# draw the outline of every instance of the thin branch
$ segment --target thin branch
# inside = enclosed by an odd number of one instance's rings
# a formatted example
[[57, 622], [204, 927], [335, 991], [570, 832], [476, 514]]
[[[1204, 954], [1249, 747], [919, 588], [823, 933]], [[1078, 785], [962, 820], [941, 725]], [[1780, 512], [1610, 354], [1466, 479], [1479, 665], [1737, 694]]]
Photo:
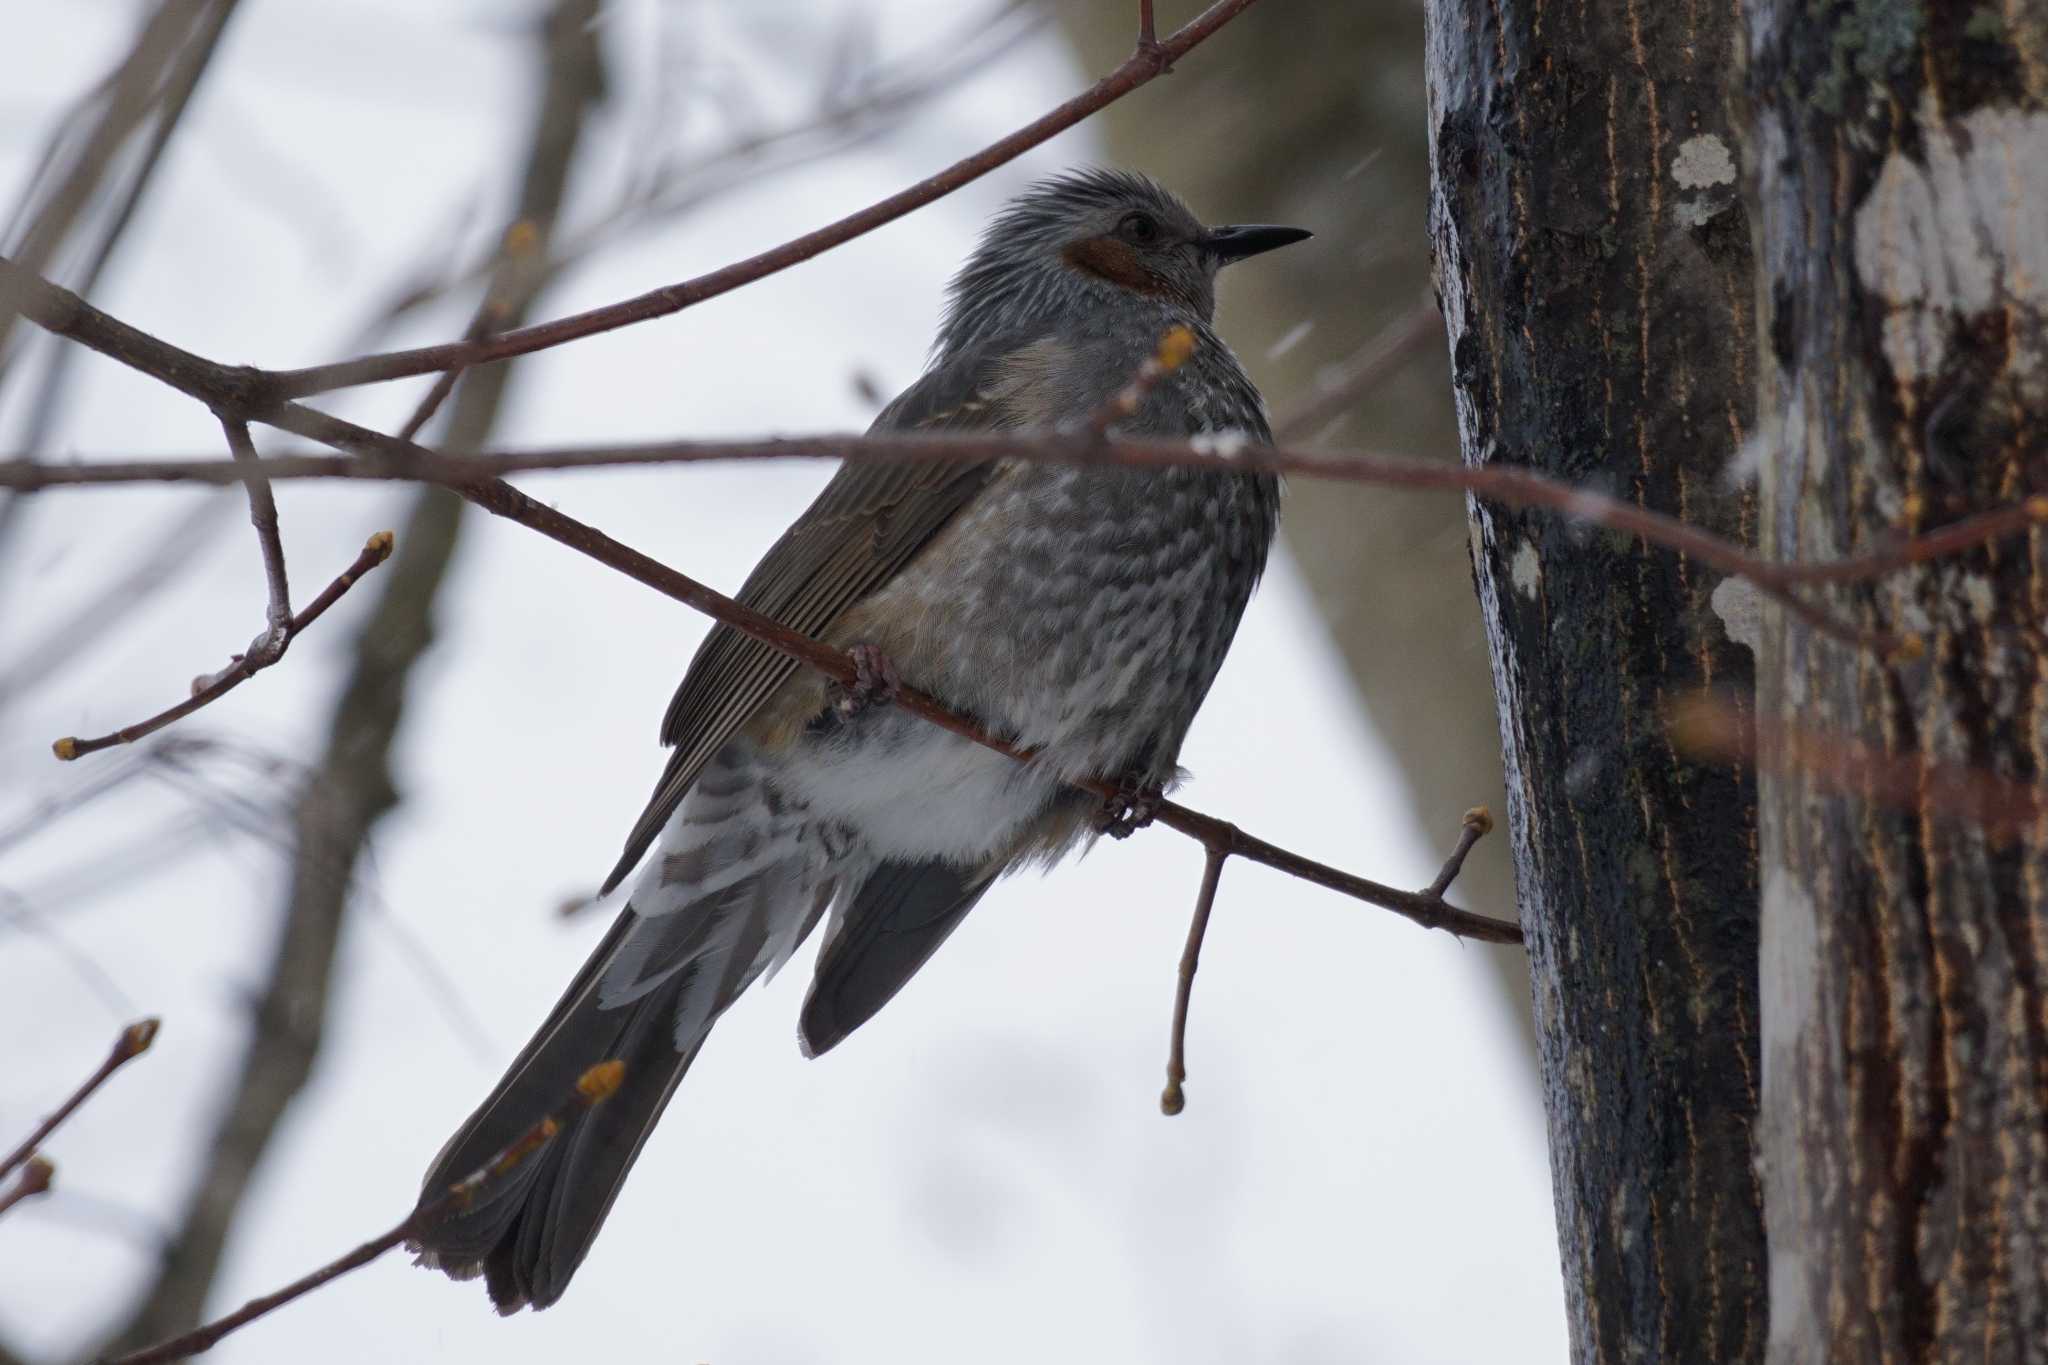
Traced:
[[[236, 657], [225, 670], [201, 681], [191, 696], [148, 719], [95, 738], [64, 737], [53, 742], [52, 749], [59, 760], [70, 761], [87, 754], [134, 742], [214, 702], [268, 665], [247, 654]], [[395, 537], [387, 530], [372, 535], [354, 562], [299, 613], [286, 622], [285, 638], [288, 643], [320, 617], [365, 574], [385, 561], [392, 552]]]
[[[1496, 463], [1476, 466], [1356, 449], [1317, 450], [1298, 447], [1121, 437], [1103, 442], [1084, 432], [1029, 434], [852, 433], [742, 440], [688, 440], [578, 447], [532, 448], [468, 454], [440, 453], [387, 444], [391, 438], [342, 424], [298, 405], [284, 405], [263, 419], [352, 453], [267, 456], [264, 471], [272, 481], [314, 478], [429, 482], [451, 487], [515, 473], [765, 459], [922, 460], [968, 463], [1006, 459], [1058, 464], [1251, 470], [1388, 487], [1465, 492], [1502, 505], [1553, 510], [1575, 521], [1622, 532], [1743, 580], [1781, 601], [1796, 587], [1866, 580], [1893, 570], [1933, 561], [2048, 523], [2048, 495], [2035, 495], [1869, 551], [1823, 561], [1776, 561], [1763, 558], [1739, 544], [1633, 502], [1562, 482], [1521, 466]], [[17, 457], [0, 461], [0, 487], [23, 490], [152, 482], [230, 484], [246, 478], [232, 463], [208, 457], [55, 463]], [[101, 347], [116, 358], [155, 375], [150, 363]]]
[[1167, 1081], [1160, 1098], [1161, 1112], [1169, 1117], [1181, 1114], [1185, 1103], [1183, 1084], [1186, 1078], [1185, 1057], [1185, 1035], [1193, 983], [1224, 864], [1228, 856], [1227, 850], [1213, 847], [1206, 850], [1205, 867], [1179, 969], [1171, 1029]]
[[256, 530], [265, 571], [268, 595], [265, 632], [255, 638], [243, 658], [252, 672], [276, 663], [283, 655], [294, 631], [287, 573], [275, 500], [269, 480], [261, 473], [261, 460], [256, 452], [246, 422], [233, 418], [221, 419], [234, 460], [243, 465], [252, 525]]
[[231, 1333], [426, 1232], [444, 1219], [473, 1205], [477, 1197], [508, 1176], [559, 1135], [579, 1115], [612, 1096], [624, 1077], [624, 1063], [614, 1060], [597, 1064], [581, 1074], [569, 1098], [476, 1170], [431, 1201], [417, 1207], [393, 1228], [274, 1292], [253, 1299], [233, 1312], [176, 1337], [108, 1360], [104, 1365], [160, 1365], [206, 1352]]
[[46, 1158], [39, 1155], [29, 1158], [19, 1177], [11, 1187], [0, 1191], [0, 1216], [10, 1209], [25, 1199], [47, 1193], [53, 1181], [55, 1166]]
[[21, 1144], [0, 1161], [0, 1178], [27, 1162], [54, 1131], [120, 1068], [149, 1049], [160, 1027], [160, 1021], [154, 1017], [141, 1020], [124, 1028], [106, 1058], [91, 1076], [55, 1111], [39, 1124]]
[[267, 399], [297, 398], [345, 387], [379, 382], [526, 354], [613, 329], [670, 315], [794, 266], [885, 225], [989, 173], [1152, 80], [1252, 4], [1255, 0], [1218, 0], [1194, 19], [1151, 47], [1140, 47], [1104, 78], [1046, 114], [944, 170], [840, 220], [708, 274], [589, 311], [511, 331], [485, 342], [460, 342], [371, 355], [325, 365], [253, 376], [256, 393]]

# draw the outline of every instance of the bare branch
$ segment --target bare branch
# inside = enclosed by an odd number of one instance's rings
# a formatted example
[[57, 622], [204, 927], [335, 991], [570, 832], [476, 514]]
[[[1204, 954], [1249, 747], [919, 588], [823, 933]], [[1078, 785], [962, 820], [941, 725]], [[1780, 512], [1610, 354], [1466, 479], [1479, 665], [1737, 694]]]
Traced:
[[149, 1049], [160, 1027], [160, 1021], [152, 1016], [125, 1027], [106, 1058], [95, 1071], [61, 1106], [38, 1125], [20, 1145], [0, 1161], [0, 1179], [27, 1162], [54, 1131], [121, 1067]]
[[423, 1203], [391, 1229], [274, 1292], [255, 1298], [233, 1312], [171, 1339], [110, 1359], [104, 1365], [160, 1365], [206, 1352], [231, 1333], [417, 1237], [451, 1215], [472, 1206], [477, 1197], [517, 1169], [554, 1139], [575, 1116], [610, 1098], [624, 1078], [624, 1063], [612, 1059], [585, 1070], [567, 1100], [468, 1176], [431, 1201]]
[[1141, 48], [1087, 90], [975, 154], [930, 177], [849, 216], [706, 275], [582, 313], [511, 331], [484, 342], [460, 342], [373, 355], [325, 365], [262, 375], [256, 389], [265, 399], [297, 398], [331, 390], [505, 359], [674, 313], [796, 265], [872, 231], [981, 177], [1152, 80], [1255, 1], [1217, 0], [1208, 9], [1153, 47]]
[[[53, 742], [52, 749], [58, 759], [69, 761], [94, 752], [134, 742], [218, 700], [274, 660], [258, 662], [253, 653], [236, 656], [226, 669], [208, 678], [202, 678], [190, 697], [147, 719], [95, 738], [64, 737]], [[384, 562], [392, 554], [394, 534], [383, 530], [371, 536], [354, 562], [299, 613], [285, 622], [284, 638], [287, 643], [320, 617], [365, 574]]]
[[[1100, 441], [1091, 432], [1027, 434], [884, 433], [542, 448], [475, 454], [438, 454], [420, 450], [289, 403], [264, 419], [352, 454], [271, 456], [264, 464], [272, 480], [308, 478], [427, 481], [452, 487], [517, 472], [691, 463], [713, 460], [811, 458], [972, 462], [1006, 459], [1079, 465], [1113, 464], [1137, 468], [1183, 467], [1252, 470], [1400, 488], [1460, 491], [1501, 504], [1554, 510], [1573, 520], [1629, 534], [1754, 585], [1804, 617], [1818, 614], [1795, 590], [1802, 586], [1867, 580], [1899, 568], [1943, 558], [2048, 523], [2048, 496], [2036, 495], [1879, 548], [1832, 560], [1777, 562], [1671, 516], [1596, 491], [1563, 483], [1525, 467], [1498, 463], [1475, 466], [1370, 451], [1128, 438]], [[58, 464], [19, 458], [0, 460], [0, 486], [26, 490], [144, 482], [238, 483], [245, 474], [224, 460], [199, 458]], [[1815, 624], [1837, 636], [1887, 652], [1912, 650], [1911, 637], [1890, 641], [1822, 617]], [[108, 354], [153, 374], [148, 364], [103, 347]], [[91, 327], [69, 333], [94, 346]]]
[[1167, 1082], [1159, 1100], [1162, 1113], [1170, 1117], [1182, 1112], [1185, 1102], [1183, 1086], [1186, 1077], [1185, 1058], [1185, 1036], [1193, 982], [1217, 891], [1223, 866], [1228, 856], [1227, 850], [1212, 847], [1206, 850], [1204, 874], [1197, 898], [1184, 951], [1179, 964], [1175, 1002], [1171, 1027]]

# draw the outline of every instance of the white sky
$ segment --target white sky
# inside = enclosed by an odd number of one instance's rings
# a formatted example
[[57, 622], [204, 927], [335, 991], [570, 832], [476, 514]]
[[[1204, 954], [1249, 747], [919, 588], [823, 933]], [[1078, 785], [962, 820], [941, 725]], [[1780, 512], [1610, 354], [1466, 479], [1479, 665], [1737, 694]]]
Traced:
[[[1196, 846], [1162, 829], [999, 887], [904, 996], [823, 1062], [802, 1061], [793, 1034], [809, 956], [726, 1018], [673, 1105], [565, 1301], [501, 1322], [481, 1294], [390, 1257], [228, 1340], [216, 1360], [671, 1359], [728, 1362], [1558, 1360], [1565, 1341], [1540, 1117], [1495, 1000], [1484, 953], [1256, 866], [1229, 865], [1194, 1001], [1188, 1112], [1157, 1115], [1174, 971], [1202, 858]], [[474, 514], [441, 610], [439, 642], [415, 674], [396, 768], [406, 803], [381, 827], [341, 952], [326, 1050], [262, 1170], [213, 1296], [218, 1311], [296, 1275], [397, 1220], [432, 1154], [552, 1003], [609, 913], [562, 923], [553, 907], [600, 878], [661, 764], [655, 726], [704, 620], [520, 528]], [[460, 222], [495, 230], [527, 125], [531, 47], [505, 5], [248, 0], [98, 303], [180, 344], [222, 359], [288, 366], [331, 358], [373, 305]], [[228, 838], [112, 887], [92, 883], [94, 862], [192, 808], [173, 791], [134, 787], [0, 855], [0, 885], [109, 976], [128, 1003], [103, 1000], [46, 937], [0, 922], [0, 1147], [71, 1088], [133, 1014], [164, 1016], [158, 1049], [117, 1078], [51, 1145], [62, 1191], [0, 1220], [0, 1341], [38, 1355], [83, 1347], [146, 1275], [153, 1229], [175, 1209], [244, 1041], [246, 999], [275, 936], [283, 868], [260, 842]], [[945, 281], [991, 208], [1033, 176], [1100, 155], [1085, 127], [913, 218], [737, 295], [527, 361], [502, 428], [508, 444], [860, 427], [872, 416], [848, 377], [867, 368], [892, 392], [920, 368]], [[1286, 556], [1279, 554], [1185, 751], [1188, 802], [1384, 882], [1425, 884], [1451, 830], [1419, 831]], [[979, 146], [1074, 90], [1086, 77], [1049, 35], [865, 149], [722, 200], [573, 274], [544, 306], [556, 315], [690, 275], [828, 220]], [[263, 594], [254, 541], [232, 503], [182, 577], [42, 687], [0, 701], [0, 826], [122, 761], [113, 754], [58, 768], [45, 745], [150, 714], [256, 631]], [[730, 589], [829, 472], [794, 463], [528, 477], [527, 489], [684, 570]], [[807, 4], [616, 4], [606, 26], [617, 100], [598, 125], [607, 173], [647, 113], [661, 54], [742, 75], [765, 117], [793, 114], [832, 34], [806, 22]], [[197, 494], [143, 491], [44, 497], [0, 581], [0, 673]], [[130, 5], [16, 6], [0, 68], [0, 202], [11, 201], [53, 116], [126, 45]], [[292, 759], [315, 752], [374, 580], [303, 637], [285, 661], [186, 728]], [[219, 433], [203, 408], [94, 359], [81, 364], [61, 453], [213, 452]], [[389, 489], [293, 484], [279, 490], [296, 597], [303, 602], [403, 506]], [[939, 0], [874, 3], [881, 51], [912, 53], [962, 10]], [[349, 416], [393, 426], [420, 390], [403, 384], [341, 400]], [[418, 951], [454, 977], [479, 1039], [438, 1009]], [[461, 329], [466, 300], [401, 338], [440, 341]], [[222, 787], [268, 804], [278, 782], [223, 769]], [[0, 435], [20, 432], [25, 384], [0, 392]], [[686, 126], [715, 139], [719, 117], [686, 93]], [[594, 175], [576, 201], [588, 212], [609, 189]], [[1191, 61], [1229, 60], [1228, 31]]]

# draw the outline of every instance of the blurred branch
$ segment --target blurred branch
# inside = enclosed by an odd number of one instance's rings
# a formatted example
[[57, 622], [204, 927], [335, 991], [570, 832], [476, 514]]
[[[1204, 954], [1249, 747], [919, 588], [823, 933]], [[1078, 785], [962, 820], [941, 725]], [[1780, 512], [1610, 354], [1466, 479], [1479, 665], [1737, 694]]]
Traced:
[[[127, 568], [93, 590], [87, 600], [64, 613], [38, 637], [22, 643], [22, 627], [10, 622], [14, 658], [0, 676], [0, 705], [51, 677], [93, 644], [108, 637], [114, 626], [165, 587], [204, 541], [210, 524], [223, 515], [226, 500], [211, 494], [159, 529]], [[79, 629], [79, 622], [91, 622], [92, 629]]]
[[[250, 653], [235, 656], [228, 666], [214, 675], [197, 679], [190, 697], [140, 722], [94, 738], [63, 737], [54, 742], [51, 749], [59, 760], [69, 761], [94, 752], [134, 742], [211, 704], [281, 656], [282, 646], [267, 658], [259, 657], [253, 644]], [[387, 530], [372, 535], [354, 562], [296, 616], [287, 618], [280, 633], [286, 643], [312, 624], [365, 574], [384, 562], [393, 552], [393, 534]]]
[[[188, 41], [182, 45], [169, 69], [147, 143], [140, 154], [89, 260], [72, 285], [81, 295], [90, 297], [124, 236], [203, 77], [219, 47], [222, 35], [240, 0], [212, 0]], [[66, 348], [54, 352], [21, 437], [25, 448], [42, 448], [61, 408], [76, 351]]]
[[160, 1027], [158, 1019], [146, 1018], [123, 1029], [105, 1059], [71, 1096], [35, 1128], [21, 1144], [0, 1160], [0, 1180], [28, 1161], [56, 1129], [65, 1121], [117, 1071], [128, 1062], [148, 1051]]
[[252, 1300], [234, 1312], [188, 1332], [114, 1358], [104, 1365], [159, 1365], [208, 1351], [227, 1335], [335, 1279], [374, 1260], [403, 1243], [412, 1240], [450, 1216], [472, 1206], [478, 1196], [509, 1175], [560, 1134], [561, 1129], [577, 1115], [608, 1099], [623, 1081], [624, 1063], [612, 1059], [593, 1066], [580, 1075], [570, 1096], [475, 1171], [431, 1201], [418, 1206], [392, 1229], [274, 1292]]
[[898, 219], [997, 168], [1152, 80], [1255, 1], [1218, 0], [1156, 46], [1138, 49], [1108, 75], [1043, 116], [938, 173], [838, 221], [705, 275], [600, 308], [505, 333], [487, 342], [461, 342], [372, 355], [315, 367], [250, 375], [251, 397], [274, 401], [493, 361], [533, 352], [620, 327], [670, 315], [803, 262]]
[[1284, 443], [1311, 439], [1432, 342], [1441, 343], [1444, 335], [1441, 315], [1432, 298], [1423, 298], [1406, 313], [1392, 321], [1348, 359], [1338, 377], [1292, 409], [1277, 416], [1273, 424], [1275, 440]]
[[[208, 8], [218, 3], [232, 9], [232, 0], [164, 0], [145, 22], [131, 50], [107, 84], [108, 98], [98, 121], [68, 169], [36, 209], [20, 239], [10, 248], [10, 254], [34, 271], [45, 271], [78, 215], [84, 210], [119, 150], [161, 96], [166, 72]], [[0, 356], [4, 356], [14, 320], [13, 310], [0, 308]]]
[[[336, 707], [326, 751], [304, 787], [295, 814], [296, 845], [283, 933], [268, 973], [237, 1084], [209, 1149], [210, 1157], [165, 1252], [155, 1280], [105, 1353], [139, 1350], [197, 1323], [230, 1231], [242, 1208], [254, 1172], [306, 1078], [321, 1044], [335, 951], [357, 863], [377, 820], [397, 802], [388, 765], [412, 671], [433, 639], [433, 609], [458, 542], [462, 503], [447, 492], [429, 487], [416, 497], [377, 608], [358, 640], [353, 673]], [[542, 35], [543, 87], [534, 119], [515, 221], [531, 225], [543, 244], [561, 203], [590, 107], [604, 87], [595, 24], [598, 0], [555, 0]], [[450, 423], [450, 437], [475, 445], [487, 440], [501, 409], [509, 368], [501, 366], [462, 385]], [[211, 1344], [222, 1333], [382, 1252], [366, 1249], [214, 1327], [202, 1346], [162, 1349], [144, 1359], [163, 1359]], [[503, 317], [516, 320], [531, 303], [538, 281], [510, 256], [501, 267]]]
[[[848, 151], [887, 130], [901, 116], [987, 70], [994, 59], [1043, 24], [1044, 16], [1030, 0], [1003, 0], [885, 71], [828, 85], [810, 115], [783, 127], [743, 134], [708, 151], [651, 167], [631, 180], [613, 203], [573, 230], [557, 234], [548, 257], [537, 265], [545, 287], [597, 250], [630, 235], [667, 224], [733, 190], [758, 191], [768, 179]], [[415, 275], [430, 277], [406, 287], [379, 310], [371, 327], [379, 330], [494, 270], [493, 259], [453, 272], [422, 269]]]

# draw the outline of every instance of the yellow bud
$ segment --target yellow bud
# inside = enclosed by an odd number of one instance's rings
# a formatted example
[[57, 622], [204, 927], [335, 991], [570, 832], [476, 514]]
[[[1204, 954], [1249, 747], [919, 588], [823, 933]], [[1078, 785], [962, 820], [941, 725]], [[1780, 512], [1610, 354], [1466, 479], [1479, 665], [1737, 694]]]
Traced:
[[160, 1029], [160, 1020], [155, 1017], [149, 1017], [130, 1025], [123, 1031], [117, 1048], [124, 1058], [131, 1058], [149, 1050]]
[[1161, 337], [1155, 358], [1161, 367], [1169, 372], [1179, 367], [1188, 360], [1196, 348], [1196, 340], [1192, 330], [1184, 326], [1174, 326], [1166, 331]]
[[367, 541], [364, 548], [366, 553], [374, 555], [377, 562], [381, 562], [390, 556], [395, 546], [395, 537], [393, 532], [387, 530], [374, 533]]
[[52, 752], [59, 761], [73, 761], [79, 757], [78, 745], [79, 741], [74, 737], [62, 737], [52, 743]]
[[1468, 810], [1463, 817], [1462, 824], [1476, 828], [1479, 836], [1490, 835], [1495, 825], [1489, 809], [1486, 805], [1479, 805]]
[[623, 1060], [613, 1059], [598, 1064], [585, 1071], [577, 1082], [577, 1091], [587, 1103], [594, 1104], [610, 1097], [622, 1084], [625, 1068]]

